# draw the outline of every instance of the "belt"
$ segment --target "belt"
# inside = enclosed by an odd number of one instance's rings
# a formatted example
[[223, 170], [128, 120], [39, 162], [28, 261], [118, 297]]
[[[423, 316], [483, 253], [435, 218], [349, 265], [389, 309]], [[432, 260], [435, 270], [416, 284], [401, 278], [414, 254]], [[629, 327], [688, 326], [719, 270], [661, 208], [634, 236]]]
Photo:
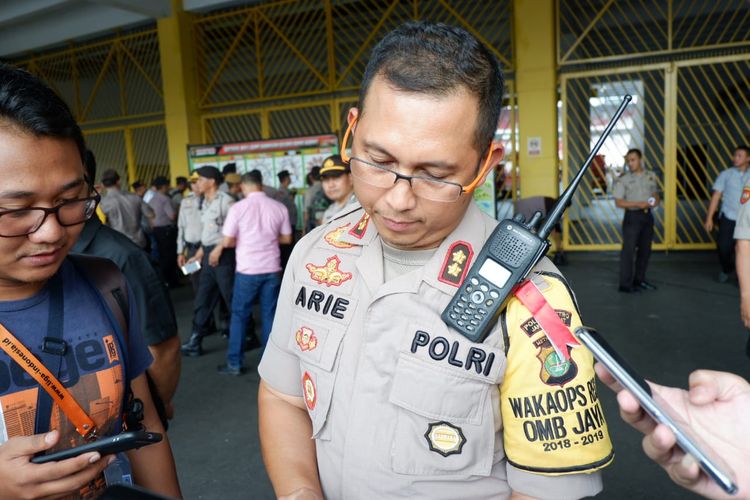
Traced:
[[627, 212], [630, 213], [642, 213], [647, 214], [651, 212], [651, 209], [649, 208], [644, 208], [642, 209], [628, 209]]
[[184, 246], [187, 248], [192, 249], [196, 249], [200, 248], [201, 244], [200, 242], [197, 243], [185, 242]]

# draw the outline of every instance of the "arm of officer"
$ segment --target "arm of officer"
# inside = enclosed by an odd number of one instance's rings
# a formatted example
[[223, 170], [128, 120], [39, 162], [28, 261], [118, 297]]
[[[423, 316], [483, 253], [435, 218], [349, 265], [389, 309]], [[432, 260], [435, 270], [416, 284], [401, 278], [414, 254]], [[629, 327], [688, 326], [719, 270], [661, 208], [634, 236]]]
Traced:
[[139, 485], [171, 498], [181, 498], [181, 493], [177, 477], [175, 465], [168, 437], [163, 427], [153, 404], [145, 373], [132, 380], [131, 385], [134, 397], [140, 399], [144, 406], [144, 418], [142, 422], [146, 430], [163, 434], [163, 440], [158, 443], [127, 452], [134, 476], [134, 482]]
[[750, 239], [736, 239], [736, 265], [737, 275], [740, 287], [740, 298], [741, 318], [746, 328], [750, 329]]
[[722, 197], [722, 192], [714, 190], [709, 206], [708, 210], [704, 224], [705, 229], [709, 232], [713, 230], [713, 218], [718, 208], [720, 201]]
[[[318, 476], [315, 442], [312, 438], [312, 425], [302, 398], [286, 395], [271, 388], [264, 380], [260, 382], [258, 399], [260, 436], [263, 459], [275, 492], [279, 497], [302, 498], [323, 498]], [[302, 493], [314, 496], [302, 497]]]
[[291, 212], [289, 212], [282, 217], [282, 222], [279, 231], [279, 243], [285, 245], [292, 244], [293, 240], [293, 234], [292, 225], [290, 221]]
[[34, 464], [29, 461], [38, 452], [50, 449], [59, 441], [60, 435], [59, 431], [55, 430], [49, 433], [30, 436], [19, 436], [10, 438], [0, 446], [0, 498], [26, 498], [55, 497], [67, 494], [73, 494], [86, 484], [98, 476], [114, 457], [108, 456], [102, 459], [98, 452], [86, 453], [69, 459], [43, 464]]

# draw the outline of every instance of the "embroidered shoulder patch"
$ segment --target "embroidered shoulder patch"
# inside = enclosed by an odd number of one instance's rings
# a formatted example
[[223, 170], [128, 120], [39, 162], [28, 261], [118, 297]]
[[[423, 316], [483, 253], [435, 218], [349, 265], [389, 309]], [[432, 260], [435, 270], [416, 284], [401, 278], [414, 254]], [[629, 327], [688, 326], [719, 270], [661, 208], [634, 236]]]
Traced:
[[430, 450], [439, 454], [445, 457], [455, 454], [460, 454], [465, 443], [466, 439], [461, 429], [447, 422], [442, 421], [428, 424], [428, 429], [425, 434]]
[[349, 225], [348, 223], [327, 233], [324, 237], [324, 239], [327, 243], [336, 248], [350, 248], [355, 246], [351, 244], [340, 240], [341, 236]]
[[338, 286], [352, 278], [352, 273], [341, 271], [339, 267], [341, 262], [338, 256], [335, 255], [329, 258], [323, 266], [317, 266], [311, 263], [307, 263], [305, 267], [308, 271], [312, 280], [330, 287], [331, 286]]
[[359, 239], [362, 239], [366, 233], [370, 218], [369, 213], [364, 213], [363, 215], [354, 227], [351, 228], [348, 233], [353, 236]]
[[447, 252], [438, 277], [439, 281], [458, 287], [461, 285], [469, 268], [473, 255], [473, 251], [472, 247], [469, 243], [462, 241], [456, 241], [450, 247]]
[[317, 401], [317, 392], [315, 384], [309, 372], [305, 372], [303, 376], [302, 382], [304, 398], [307, 407], [311, 412], [315, 408]]

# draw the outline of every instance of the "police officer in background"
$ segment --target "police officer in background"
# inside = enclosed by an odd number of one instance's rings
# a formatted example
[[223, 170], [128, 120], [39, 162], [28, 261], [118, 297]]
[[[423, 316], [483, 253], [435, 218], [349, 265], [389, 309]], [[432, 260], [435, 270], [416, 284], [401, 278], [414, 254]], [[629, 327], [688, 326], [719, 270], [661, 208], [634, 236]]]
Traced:
[[[502, 145], [493, 142], [503, 95], [503, 77], [491, 52], [462, 28], [419, 22], [405, 24], [388, 34], [373, 50], [363, 78], [358, 108], [349, 109], [347, 137], [353, 133], [349, 163], [358, 203], [351, 206], [298, 241], [285, 272], [272, 331], [260, 365], [259, 420], [263, 459], [277, 496], [288, 499], [393, 498], [470, 499], [548, 497], [576, 498], [595, 494], [602, 489], [599, 469], [612, 462], [612, 450], [596, 390], [592, 356], [582, 346], [572, 347], [560, 358], [529, 311], [513, 298], [484, 343], [474, 343], [443, 324], [440, 314], [460, 288], [468, 271], [497, 222], [481, 212], [470, 195], [503, 156]], [[573, 297], [555, 267], [545, 258], [533, 276], [533, 286], [551, 307], [551, 318], [563, 329], [581, 324]]]
[[[200, 215], [200, 211], [202, 203], [202, 193], [200, 192], [198, 180], [199, 176], [197, 172], [193, 172], [189, 178], [190, 188], [191, 192], [181, 200], [178, 216], [177, 227], [178, 231], [177, 244], [177, 264], [180, 268], [197, 253], [201, 245], [201, 241], [202, 225]], [[194, 293], [198, 291], [198, 279], [200, 275], [200, 270], [189, 275]]]
[[202, 338], [210, 332], [211, 318], [220, 296], [226, 304], [231, 304], [235, 269], [235, 252], [233, 248], [224, 248], [222, 244], [223, 239], [222, 228], [230, 207], [236, 202], [228, 193], [219, 190], [223, 177], [219, 170], [212, 166], [204, 166], [197, 169], [199, 188], [204, 197], [200, 212], [202, 228], [201, 237], [201, 246], [197, 252], [188, 262], [201, 261], [201, 272], [194, 302], [193, 331], [189, 340], [181, 348], [183, 354], [189, 356], [200, 356], [202, 352]]
[[654, 231], [654, 221], [652, 210], [660, 204], [657, 177], [653, 172], [645, 170], [642, 165], [642, 152], [636, 148], [628, 150], [625, 159], [629, 170], [615, 181], [613, 191], [616, 207], [626, 209], [623, 221], [623, 242], [620, 259], [620, 271], [619, 292], [631, 293], [643, 290], [656, 290], [656, 286], [646, 281], [645, 277], [651, 250]]
[[350, 166], [343, 161], [340, 155], [332, 155], [325, 160], [320, 170], [321, 185], [325, 195], [331, 202], [324, 212], [322, 218], [322, 223], [328, 222], [348, 205], [357, 201], [354, 191]]

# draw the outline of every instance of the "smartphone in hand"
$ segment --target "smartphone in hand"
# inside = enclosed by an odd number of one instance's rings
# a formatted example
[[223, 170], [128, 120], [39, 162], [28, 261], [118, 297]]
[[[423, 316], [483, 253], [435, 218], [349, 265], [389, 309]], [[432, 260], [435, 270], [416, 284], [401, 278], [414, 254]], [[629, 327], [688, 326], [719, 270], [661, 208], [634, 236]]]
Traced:
[[605, 366], [610, 373], [620, 384], [634, 395], [643, 409], [658, 423], [667, 425], [676, 437], [677, 444], [684, 452], [690, 454], [698, 463], [701, 469], [725, 491], [729, 494], [735, 494], [738, 488], [731, 470], [717, 454], [696, 435], [692, 432], [688, 423], [657, 394], [653, 392], [647, 382], [631, 367], [627, 364], [596, 330], [586, 327], [579, 327], [574, 330], [575, 337], [591, 351], [594, 357]]
[[162, 434], [143, 431], [138, 431], [134, 432], [124, 432], [117, 435], [104, 438], [76, 447], [58, 451], [44, 455], [33, 457], [31, 463], [41, 464], [53, 461], [58, 461], [78, 456], [84, 453], [98, 451], [102, 456], [121, 452], [160, 442], [162, 439]]
[[189, 275], [194, 273], [200, 270], [201, 266], [200, 261], [194, 261], [181, 266], [181, 269], [184, 275]]

